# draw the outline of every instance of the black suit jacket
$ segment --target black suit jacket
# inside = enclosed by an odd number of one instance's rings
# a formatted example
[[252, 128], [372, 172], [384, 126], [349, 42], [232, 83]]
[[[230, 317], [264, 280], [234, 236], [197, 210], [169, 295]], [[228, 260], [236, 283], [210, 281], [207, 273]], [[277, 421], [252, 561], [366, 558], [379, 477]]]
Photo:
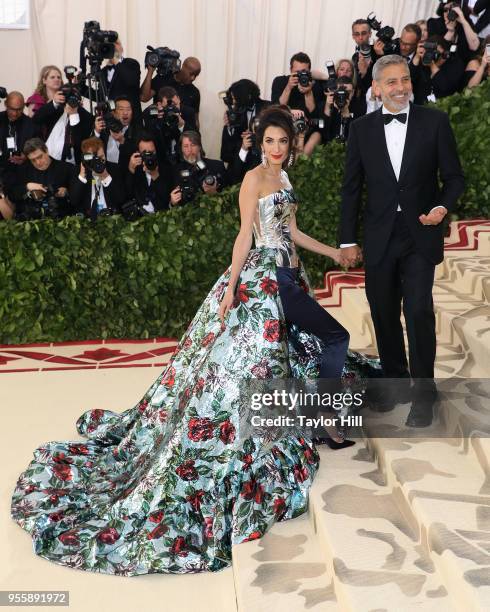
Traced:
[[[241, 147], [242, 142], [241, 133], [250, 128], [244, 120], [244, 124], [239, 128], [233, 129], [231, 135], [228, 127], [224, 126], [222, 132], [221, 152], [220, 156], [223, 161], [229, 164], [232, 164]], [[261, 111], [271, 104], [269, 100], [258, 99], [255, 104], [255, 110], [252, 116], [257, 117]]]
[[[381, 109], [356, 120], [350, 126], [341, 204], [340, 243], [357, 243], [356, 228], [363, 184], [367, 185], [367, 200], [364, 213], [364, 258], [367, 264], [374, 265], [382, 258], [397, 214], [403, 214], [417, 248], [428, 260], [435, 264], [443, 260], [443, 224], [432, 226], [422, 225], [418, 218], [422, 214], [427, 214], [434, 206], [443, 205], [450, 212], [454, 210], [458, 199], [464, 190], [464, 178], [457, 151], [456, 142], [446, 113], [432, 108], [411, 105], [408, 120], [406, 140], [399, 180], [397, 181], [388, 152]], [[397, 213], [398, 203], [403, 212]], [[443, 187], [439, 187], [439, 176]]]
[[[35, 124], [39, 126], [42, 138], [46, 141], [58, 120], [64, 112], [64, 108], [61, 104], [56, 108], [52, 101], [39, 108], [32, 119]], [[89, 138], [92, 132], [94, 121], [94, 117], [81, 106], [78, 109], [80, 120], [78, 124], [74, 126], [69, 126], [72, 132], [75, 160], [78, 165], [81, 161], [81, 143], [84, 139]]]
[[479, 34], [490, 22], [490, 0], [477, 0], [474, 6], [474, 13], [479, 14], [483, 12], [479, 17], [474, 27], [475, 31]]
[[[112, 176], [112, 180], [108, 187], [103, 189], [107, 207], [118, 213], [125, 200], [125, 195], [124, 184], [119, 172], [118, 165], [108, 162], [106, 165], [108, 173]], [[72, 206], [77, 212], [81, 212], [90, 217], [92, 204], [92, 185], [90, 177], [85, 184], [79, 178], [79, 174], [77, 171], [73, 178], [70, 191]]]
[[170, 176], [165, 174], [165, 170], [159, 167], [159, 178], [155, 181], [152, 180], [149, 186], [143, 167], [138, 165], [134, 174], [128, 171], [126, 175], [126, 182], [127, 200], [135, 198], [141, 206], [151, 201], [156, 211], [169, 210], [170, 186], [171, 181]]

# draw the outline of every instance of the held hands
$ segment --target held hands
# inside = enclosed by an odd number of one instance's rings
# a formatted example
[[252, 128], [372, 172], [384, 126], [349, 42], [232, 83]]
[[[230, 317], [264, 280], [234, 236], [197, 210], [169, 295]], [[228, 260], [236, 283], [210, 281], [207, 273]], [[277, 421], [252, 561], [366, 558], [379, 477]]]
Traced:
[[362, 263], [362, 251], [358, 245], [354, 245], [352, 246], [340, 248], [340, 253], [339, 262], [342, 267], [348, 268], [353, 267], [358, 263]]
[[447, 209], [444, 207], [438, 207], [431, 211], [430, 211], [428, 215], [421, 214], [419, 217], [420, 222], [424, 225], [439, 225], [447, 213]]

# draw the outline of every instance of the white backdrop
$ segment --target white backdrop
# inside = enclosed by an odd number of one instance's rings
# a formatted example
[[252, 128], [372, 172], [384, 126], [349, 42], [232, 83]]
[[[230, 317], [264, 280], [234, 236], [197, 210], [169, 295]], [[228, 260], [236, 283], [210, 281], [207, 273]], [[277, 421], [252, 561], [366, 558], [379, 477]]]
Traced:
[[436, 0], [144, 0], [31, 0], [31, 29], [2, 31], [0, 35], [0, 84], [10, 90], [18, 89], [28, 96], [33, 92], [41, 66], [53, 63], [61, 68], [67, 64], [78, 64], [80, 40], [84, 21], [99, 20], [102, 29], [118, 30], [127, 56], [139, 59], [144, 74], [143, 62], [146, 45], [168, 46], [179, 51], [182, 59], [192, 54], [200, 59], [204, 69], [196, 82], [201, 92], [201, 122], [204, 144], [209, 156], [218, 156], [224, 106], [216, 94], [240, 78], [250, 78], [259, 84], [264, 98], [269, 99], [273, 76], [288, 73], [290, 56], [299, 50], [310, 54], [314, 67], [321, 68], [327, 59], [335, 60], [352, 55], [353, 49], [350, 27], [353, 20], [374, 11], [384, 25], [392, 25], [398, 34], [404, 24], [434, 15]]

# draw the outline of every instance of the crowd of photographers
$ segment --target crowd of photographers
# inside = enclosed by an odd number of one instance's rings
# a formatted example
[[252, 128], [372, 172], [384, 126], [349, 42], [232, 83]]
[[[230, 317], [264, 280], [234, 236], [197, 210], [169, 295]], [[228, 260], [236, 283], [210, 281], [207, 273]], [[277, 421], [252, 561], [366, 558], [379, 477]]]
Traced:
[[313, 70], [309, 56], [301, 51], [290, 59], [290, 73], [273, 79], [270, 100], [263, 99], [256, 83], [242, 78], [220, 94], [225, 106], [220, 160], [207, 159], [201, 142], [200, 93], [194, 82], [202, 71], [198, 58], [190, 57], [181, 62], [179, 53], [166, 47], [149, 47], [145, 57], [146, 74], [142, 81], [139, 62], [126, 56], [116, 31], [102, 31], [97, 21], [85, 23], [80, 51], [80, 67], [66, 66], [63, 71], [52, 65], [43, 67], [35, 92], [26, 100], [21, 92], [0, 90], [6, 109], [0, 113], [0, 220], [14, 218], [20, 221], [48, 217], [56, 220], [75, 213], [95, 220], [100, 216], [119, 213], [129, 220], [192, 202], [199, 193], [216, 194], [228, 185], [240, 182], [247, 171], [262, 162], [254, 134], [261, 110], [271, 103], [285, 105], [292, 110], [297, 135], [296, 152], [309, 156], [317, 145], [334, 140], [345, 142], [352, 119], [379, 108], [382, 102], [373, 95], [371, 86], [373, 66], [381, 55], [396, 53], [406, 58], [413, 84], [413, 102], [423, 105], [486, 81], [490, 71], [490, 0], [465, 0], [458, 2], [440, 0], [437, 17], [405, 25], [397, 39], [393, 28], [382, 24], [373, 13], [352, 23], [352, 37], [356, 49], [352, 57], [326, 62], [324, 70]]

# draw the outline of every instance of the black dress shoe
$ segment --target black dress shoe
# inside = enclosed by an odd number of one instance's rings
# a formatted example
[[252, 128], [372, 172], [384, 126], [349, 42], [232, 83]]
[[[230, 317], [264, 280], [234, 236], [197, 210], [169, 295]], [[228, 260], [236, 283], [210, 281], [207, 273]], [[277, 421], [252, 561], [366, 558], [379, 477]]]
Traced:
[[312, 442], [316, 445], [325, 444], [333, 450], [337, 450], [355, 445], [355, 441], [349, 440], [345, 440], [341, 442], [338, 442], [329, 437], [313, 437]]
[[432, 403], [424, 402], [414, 402], [412, 405], [406, 420], [406, 426], [416, 428], [420, 428], [429, 427], [433, 421], [433, 407]]

